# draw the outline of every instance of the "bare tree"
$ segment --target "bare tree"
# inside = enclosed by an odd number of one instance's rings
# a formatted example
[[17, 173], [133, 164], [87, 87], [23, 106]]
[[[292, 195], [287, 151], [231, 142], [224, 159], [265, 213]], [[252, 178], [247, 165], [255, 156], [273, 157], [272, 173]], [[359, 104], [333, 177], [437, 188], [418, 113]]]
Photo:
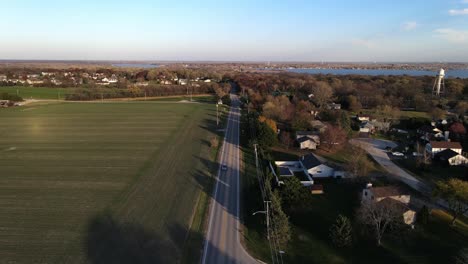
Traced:
[[393, 202], [393, 201], [390, 197], [387, 203], [386, 201], [376, 202], [371, 201], [369, 202], [363, 202], [361, 206], [358, 210], [357, 215], [358, 220], [365, 226], [371, 229], [375, 236], [378, 245], [380, 246], [383, 235], [393, 226], [398, 225], [402, 220], [402, 216], [398, 207], [397, 201]]
[[321, 139], [322, 143], [326, 146], [328, 150], [331, 150], [341, 146], [346, 140], [346, 133], [341, 127], [328, 124], [326, 130], [321, 135]]
[[370, 162], [368, 158], [366, 151], [361, 147], [352, 147], [353, 153], [347, 161], [346, 166], [346, 170], [352, 175], [356, 177], [362, 177], [367, 176], [372, 166], [371, 160]]

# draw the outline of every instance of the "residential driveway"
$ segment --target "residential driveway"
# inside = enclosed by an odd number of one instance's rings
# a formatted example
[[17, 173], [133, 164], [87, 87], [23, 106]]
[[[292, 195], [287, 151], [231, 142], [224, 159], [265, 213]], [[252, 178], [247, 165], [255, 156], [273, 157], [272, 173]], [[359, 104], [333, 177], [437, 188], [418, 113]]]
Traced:
[[397, 144], [391, 141], [378, 139], [364, 138], [358, 138], [356, 139], [351, 139], [349, 142], [354, 145], [359, 146], [366, 150], [374, 159], [378, 163], [393, 177], [403, 182], [412, 188], [424, 194], [429, 195], [431, 194], [431, 189], [428, 185], [411, 175], [391, 161], [391, 160], [385, 149], [387, 146], [392, 148], [397, 146]]

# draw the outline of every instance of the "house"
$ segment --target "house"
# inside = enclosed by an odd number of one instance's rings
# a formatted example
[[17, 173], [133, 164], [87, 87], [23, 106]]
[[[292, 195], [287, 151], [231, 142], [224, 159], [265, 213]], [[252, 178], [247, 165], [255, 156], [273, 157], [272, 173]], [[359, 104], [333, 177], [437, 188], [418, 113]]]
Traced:
[[118, 81], [118, 79], [116, 75], [114, 73], [108, 80], [109, 83], [117, 83]]
[[159, 83], [166, 85], [168, 85], [172, 84], [172, 82], [168, 80], [163, 80]]
[[332, 103], [328, 103], [330, 104], [327, 104], [327, 109], [332, 110], [340, 110], [341, 108], [341, 104]]
[[147, 82], [138, 82], [134, 84], [137, 86], [142, 87], [148, 86], [150, 84]]
[[388, 208], [396, 208], [394, 209], [398, 211], [398, 213], [402, 215], [402, 219], [405, 224], [414, 227], [414, 224], [416, 220], [416, 210], [412, 209], [410, 206], [400, 202], [391, 198], [386, 198], [377, 203], [387, 206], [385, 207]]
[[10, 103], [10, 101], [8, 100], [0, 100], [0, 107], [4, 107], [3, 108], [9, 107]]
[[0, 75], [0, 81], [7, 81], [7, 76], [5, 75]]
[[370, 121], [370, 117], [369, 116], [361, 115], [357, 115], [356, 118], [358, 121], [362, 122], [366, 121]]
[[29, 79], [33, 79], [38, 78], [41, 76], [38, 74], [28, 74], [27, 77]]
[[316, 149], [319, 144], [320, 146], [320, 137], [316, 132], [308, 131], [297, 131], [296, 134], [296, 140], [298, 143], [300, 147], [300, 149]]
[[361, 203], [367, 203], [372, 202], [382, 204], [386, 206], [392, 207], [399, 211], [402, 216], [404, 223], [408, 225], [413, 225], [416, 219], [416, 211], [412, 209], [410, 205], [411, 197], [409, 193], [404, 189], [394, 186], [377, 187], [373, 187], [371, 183], [368, 183], [366, 187], [362, 192]]
[[334, 169], [324, 164], [319, 160], [317, 158], [314, 154], [311, 153], [301, 157], [299, 161], [303, 167], [311, 177], [316, 178], [332, 177], [334, 174]]
[[468, 158], [467, 158], [463, 156], [459, 153], [451, 149], [446, 149], [442, 151], [441, 151], [436, 154], [435, 153], [435, 158], [443, 162], [446, 162], [451, 166], [463, 165], [468, 164]]
[[317, 149], [317, 146], [318, 144], [315, 140], [308, 137], [306, 136], [304, 136], [297, 139], [297, 141], [299, 145], [300, 149], [306, 149], [313, 150]]
[[436, 154], [444, 150], [449, 149], [450, 149], [457, 153], [461, 155], [462, 153], [462, 147], [460, 143], [459, 142], [441, 141], [430, 141], [430, 142], [426, 144], [426, 148], [425, 149], [427, 153], [431, 155], [432, 158], [434, 158]]
[[178, 84], [181, 85], [187, 85], [188, 83], [188, 79], [178, 79]]
[[365, 202], [373, 201], [374, 202], [379, 202], [386, 198], [391, 198], [400, 202], [404, 204], [409, 204], [411, 199], [410, 194], [405, 189], [394, 186], [377, 187], [373, 187], [371, 183], [368, 183], [366, 187], [362, 193], [362, 201]]
[[211, 81], [211, 79], [205, 79], [204, 82], [206, 83], [210, 83]]

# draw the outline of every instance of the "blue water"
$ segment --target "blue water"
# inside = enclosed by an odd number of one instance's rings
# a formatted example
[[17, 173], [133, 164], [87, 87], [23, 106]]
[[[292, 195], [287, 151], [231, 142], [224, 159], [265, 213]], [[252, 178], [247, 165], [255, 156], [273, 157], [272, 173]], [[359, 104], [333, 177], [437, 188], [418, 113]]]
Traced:
[[160, 66], [158, 65], [150, 64], [132, 63], [116, 63], [111, 65], [115, 67], [126, 68], [156, 68]]
[[[415, 70], [406, 70], [372, 69], [287, 69], [291, 72], [313, 74], [323, 74], [346, 75], [368, 75], [372, 76], [385, 75], [398, 75], [421, 76], [433, 76], [437, 75], [437, 71]], [[455, 77], [464, 78], [468, 78], [468, 68], [463, 70], [445, 70], [446, 77], [450, 77], [457, 78]]]

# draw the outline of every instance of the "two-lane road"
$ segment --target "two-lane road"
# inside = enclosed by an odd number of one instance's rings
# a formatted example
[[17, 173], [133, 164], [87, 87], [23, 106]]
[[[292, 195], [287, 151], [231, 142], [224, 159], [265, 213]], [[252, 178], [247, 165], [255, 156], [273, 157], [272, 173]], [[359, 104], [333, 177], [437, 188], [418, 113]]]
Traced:
[[220, 165], [214, 192], [212, 196], [210, 207], [209, 223], [205, 241], [202, 263], [205, 264], [211, 263], [215, 264], [228, 263], [257, 263], [257, 261], [248, 254], [240, 243], [240, 212], [239, 195], [240, 183], [240, 157], [239, 136], [240, 118], [239, 101], [237, 95], [231, 94], [231, 106], [228, 118], [225, 137], [221, 151], [220, 158], [220, 163], [227, 167], [224, 171]]

